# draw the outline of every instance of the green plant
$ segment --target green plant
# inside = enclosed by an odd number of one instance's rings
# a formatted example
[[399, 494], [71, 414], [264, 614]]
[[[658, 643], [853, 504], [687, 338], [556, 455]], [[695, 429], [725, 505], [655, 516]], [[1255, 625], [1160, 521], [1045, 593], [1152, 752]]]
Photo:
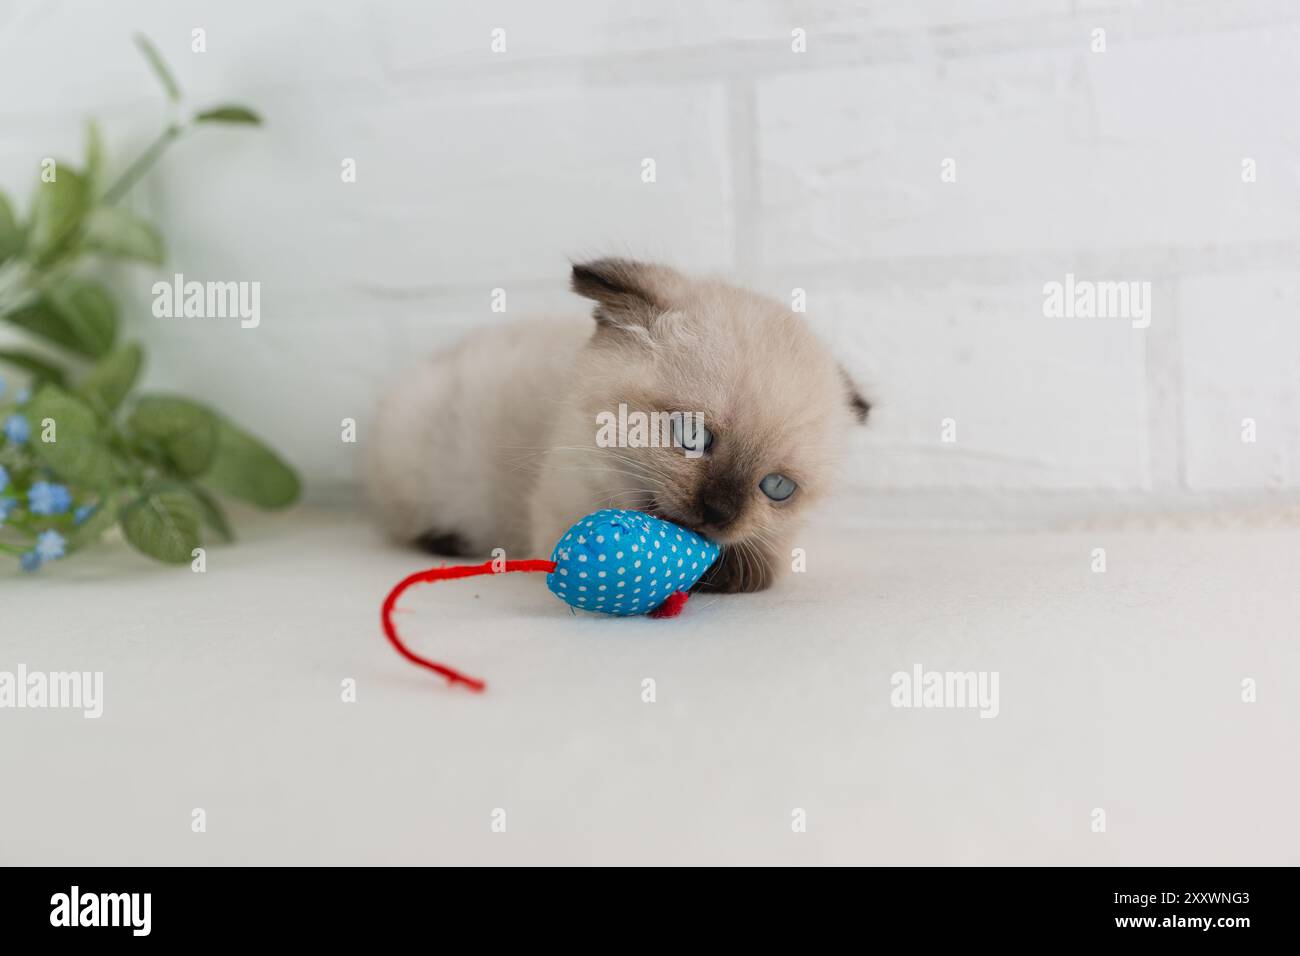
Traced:
[[116, 523], [132, 546], [162, 562], [187, 563], [204, 539], [204, 528], [229, 541], [233, 534], [217, 496], [226, 495], [268, 509], [290, 506], [300, 494], [297, 474], [270, 449], [208, 407], [185, 398], [163, 395], [131, 395], [145, 360], [139, 343], [118, 343], [118, 306], [109, 288], [86, 273], [85, 261], [97, 258], [162, 264], [165, 249], [158, 231], [117, 204], [175, 140], [210, 123], [260, 125], [258, 114], [242, 106], [222, 105], [181, 117], [179, 88], [160, 55], [143, 36], [136, 40], [167, 94], [172, 118], [157, 139], [112, 182], [105, 181], [102, 142], [96, 123], [89, 123], [84, 166], [46, 162], [27, 218], [22, 221], [0, 191], [0, 320], [44, 341], [52, 350], [0, 349], [0, 363], [28, 380], [28, 388], [7, 391], [0, 375], [0, 552], [15, 555], [26, 570], [89, 545]]

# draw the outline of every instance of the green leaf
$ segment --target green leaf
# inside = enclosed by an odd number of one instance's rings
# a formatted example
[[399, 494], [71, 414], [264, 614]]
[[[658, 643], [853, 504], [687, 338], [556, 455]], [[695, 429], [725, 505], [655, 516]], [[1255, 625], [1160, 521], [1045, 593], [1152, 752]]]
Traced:
[[169, 99], [174, 102], [178, 101], [180, 97], [180, 90], [170, 70], [161, 55], [148, 38], [141, 34], [136, 34], [134, 39], [136, 43], [163, 87]]
[[0, 350], [0, 361], [27, 372], [32, 376], [32, 387], [34, 391], [47, 382], [60, 386], [66, 382], [66, 375], [63, 370], [40, 356], [21, 350]]
[[146, 396], [139, 401], [127, 419], [126, 426], [134, 437], [158, 448], [177, 474], [187, 478], [204, 474], [212, 464], [218, 448], [219, 423], [217, 417], [204, 406], [186, 399], [166, 396]]
[[140, 497], [123, 507], [119, 513], [119, 522], [127, 540], [141, 552], [162, 562], [179, 564], [191, 561], [193, 550], [200, 546], [200, 527], [198, 511], [193, 499], [180, 491], [146, 490]]
[[109, 413], [118, 407], [135, 383], [143, 363], [143, 351], [137, 343], [130, 343], [109, 354], [87, 373], [78, 386], [77, 392], [94, 408], [102, 413]]
[[249, 108], [236, 105], [224, 105], [206, 110], [195, 115], [193, 120], [197, 123], [211, 122], [231, 124], [261, 125], [262, 121], [259, 115]]
[[15, 217], [11, 206], [6, 196], [0, 192], [0, 264], [22, 250], [23, 244], [23, 233]]
[[154, 264], [161, 264], [165, 254], [163, 240], [155, 227], [117, 206], [101, 206], [92, 210], [86, 218], [81, 244], [85, 251], [144, 261]]
[[54, 169], [54, 179], [48, 182], [43, 180], [38, 185], [33, 206], [30, 238], [32, 251], [38, 257], [45, 256], [71, 237], [79, 228], [89, 205], [89, 195], [85, 180], [72, 168], [58, 162]]
[[[61, 479], [93, 488], [101, 488], [109, 484], [114, 475], [113, 459], [106, 443], [101, 436], [101, 424], [93, 410], [80, 400], [54, 385], [46, 384], [39, 390], [23, 411], [31, 429], [29, 444], [33, 456]], [[45, 423], [48, 418], [54, 425], [53, 441], [44, 441]]]
[[97, 191], [98, 184], [102, 175], [103, 161], [103, 142], [100, 128], [96, 120], [92, 118], [87, 120], [86, 129], [86, 142], [85, 175], [89, 197], [93, 197]]
[[272, 451], [256, 439], [224, 420], [219, 424], [218, 451], [204, 482], [219, 491], [263, 508], [272, 509], [287, 507], [296, 501], [301, 490], [297, 474]]
[[7, 320], [68, 349], [88, 357], [100, 358], [110, 350], [116, 335], [117, 307], [109, 291], [102, 284], [72, 276], [68, 276], [45, 291], [44, 295], [34, 303], [6, 316]]
[[47, 300], [41, 299], [32, 304], [20, 308], [4, 315], [5, 320], [53, 343], [78, 352], [83, 352], [77, 334]]
[[224, 542], [229, 543], [234, 540], [234, 533], [224, 511], [215, 497], [199, 486], [187, 483], [184, 488], [195, 500], [204, 524], [216, 532]]
[[53, 343], [84, 356], [96, 358], [106, 353], [111, 347], [116, 325], [115, 307], [109, 299], [106, 312], [102, 302], [98, 302], [93, 295], [84, 294], [79, 297], [75, 295], [57, 305], [50, 298], [45, 297], [4, 316], [5, 320]]

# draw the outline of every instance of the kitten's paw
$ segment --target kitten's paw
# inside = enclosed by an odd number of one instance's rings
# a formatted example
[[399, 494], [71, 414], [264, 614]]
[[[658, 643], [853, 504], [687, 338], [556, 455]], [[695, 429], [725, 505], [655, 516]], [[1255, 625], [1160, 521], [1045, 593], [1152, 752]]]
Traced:
[[456, 557], [466, 557], [471, 556], [475, 553], [465, 538], [455, 532], [441, 532], [432, 530], [418, 537], [414, 543], [419, 548], [431, 554]]

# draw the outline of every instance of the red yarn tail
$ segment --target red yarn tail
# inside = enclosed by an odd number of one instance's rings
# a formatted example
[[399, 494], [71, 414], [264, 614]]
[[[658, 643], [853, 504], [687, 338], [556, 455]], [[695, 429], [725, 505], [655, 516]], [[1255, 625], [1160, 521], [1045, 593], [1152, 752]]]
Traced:
[[672, 618], [681, 614], [689, 598], [688, 592], [678, 591], [672, 594], [657, 608], [647, 615], [652, 618]]
[[465, 675], [449, 667], [415, 654], [406, 647], [399, 637], [392, 619], [392, 614], [398, 599], [407, 588], [417, 583], [438, 581], [487, 574], [513, 572], [552, 572], [557, 565], [553, 561], [536, 559], [506, 561], [501, 571], [494, 570], [492, 559], [480, 565], [433, 568], [414, 573], [401, 581], [390, 592], [382, 605], [381, 622], [385, 635], [401, 655], [413, 663], [431, 670], [446, 678], [451, 684], [462, 683], [474, 692], [480, 692], [487, 686], [483, 680]]

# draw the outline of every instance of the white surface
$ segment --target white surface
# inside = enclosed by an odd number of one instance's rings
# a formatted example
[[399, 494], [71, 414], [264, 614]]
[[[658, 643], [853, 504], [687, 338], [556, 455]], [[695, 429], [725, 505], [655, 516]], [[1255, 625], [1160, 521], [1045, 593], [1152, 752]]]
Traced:
[[[759, 596], [693, 598], [677, 621], [571, 616], [536, 577], [515, 575], [433, 585], [407, 593], [399, 626], [414, 647], [489, 680], [484, 696], [456, 690], [398, 658], [378, 631], [378, 606], [390, 585], [425, 563], [420, 556], [387, 549], [358, 518], [305, 513], [273, 521], [244, 521], [246, 541], [210, 552], [207, 574], [160, 568], [111, 548], [4, 585], [0, 668], [103, 670], [106, 708], [98, 721], [68, 711], [0, 710], [0, 862], [32, 864], [726, 862], [1300, 864], [1296, 752], [1300, 752], [1300, 594], [1294, 584], [1300, 537], [1294, 522], [1270, 528], [979, 534], [814, 532], [807, 537], [808, 571]], [[926, 669], [1000, 672], [1000, 716], [986, 720], [969, 710], [903, 710], [890, 707], [890, 675], [920, 662]], [[1240, 702], [1242, 679], [1258, 681], [1258, 703]], [[1107, 811], [1107, 833], [1090, 833], [1092, 809]], [[807, 810], [808, 833], [791, 832], [792, 809]], [[358, 702], [341, 703], [340, 682], [357, 680]], [[207, 833], [190, 832], [194, 807], [207, 811]], [[1090, 571], [1095, 547], [1107, 549], [1107, 572]], [[657, 702], [641, 702], [642, 679], [657, 681]], [[506, 810], [507, 832], [490, 832], [494, 809]]]
[[[364, 442], [378, 382], [399, 365], [478, 326], [555, 309], [586, 310], [564, 291], [567, 256], [624, 251], [731, 274], [783, 299], [804, 288], [809, 312], [878, 399], [874, 427], [857, 448], [850, 481], [860, 489], [1063, 489], [1174, 494], [1300, 486], [1300, 156], [1294, 106], [1300, 89], [1300, 6], [1291, 0], [1152, 2], [820, 0], [584, 0], [463, 3], [233, 0], [229, 2], [13, 0], [0, 8], [0, 185], [26, 202], [41, 158], [81, 156], [81, 115], [98, 114], [118, 165], [160, 124], [161, 96], [129, 39], [139, 29], [160, 45], [194, 104], [247, 101], [268, 118], [264, 130], [208, 131], [178, 145], [132, 202], [161, 225], [172, 255], [164, 269], [122, 272], [128, 332], [150, 342], [149, 384], [206, 397], [288, 450], [319, 500], [353, 479], [356, 448], [338, 441], [342, 418], [357, 418]], [[151, 318], [148, 287], [178, 270], [191, 279], [262, 282], [260, 328]], [[1124, 320], [1044, 319], [1041, 288], [1070, 272], [1087, 279], [1152, 281], [1153, 326], [1135, 331]], [[506, 289], [508, 314], [491, 313], [492, 289]], [[192, 29], [207, 30], [207, 53], [191, 53]], [[641, 183], [641, 161], [656, 159], [658, 182]], [[506, 30], [507, 52], [491, 53], [491, 29]], [[1258, 442], [1239, 440], [1244, 418], [1257, 420]], [[940, 182], [940, 162], [956, 159], [957, 182]], [[1241, 182], [1242, 159], [1257, 161], [1258, 182]], [[357, 160], [357, 183], [340, 181], [343, 159]], [[807, 30], [807, 53], [791, 52], [793, 29]], [[940, 442], [942, 419], [957, 422], [957, 442]], [[1093, 29], [1106, 29], [1106, 53], [1090, 52]]]

